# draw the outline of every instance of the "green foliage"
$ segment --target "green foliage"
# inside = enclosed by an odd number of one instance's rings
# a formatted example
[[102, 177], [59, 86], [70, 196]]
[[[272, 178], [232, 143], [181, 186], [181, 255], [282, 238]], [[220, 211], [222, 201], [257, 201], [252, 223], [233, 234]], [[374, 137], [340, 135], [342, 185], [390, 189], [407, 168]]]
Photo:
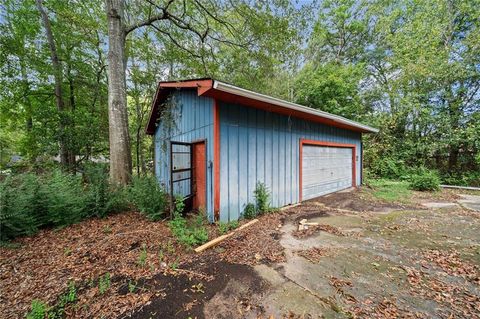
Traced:
[[410, 188], [415, 190], [422, 191], [435, 191], [439, 189], [440, 181], [439, 177], [437, 173], [433, 171], [421, 170], [418, 174], [412, 175], [409, 180], [409, 184]]
[[87, 206], [86, 209], [87, 210], [86, 215], [91, 216], [104, 217], [113, 212], [119, 212], [126, 209], [128, 206], [127, 197], [126, 199], [125, 189], [118, 186], [112, 185], [109, 182], [108, 170], [106, 166], [102, 165], [86, 165], [85, 167], [84, 178], [87, 184], [86, 193]]
[[141, 213], [145, 214], [150, 220], [159, 220], [164, 216], [168, 201], [167, 195], [163, 188], [159, 185], [158, 180], [153, 176], [148, 177], [135, 177], [129, 189], [129, 197], [131, 201]]
[[403, 161], [398, 159], [390, 158], [392, 157], [385, 156], [377, 159], [369, 163], [369, 171], [373, 176], [382, 178], [393, 179], [401, 178], [407, 174], [407, 170]]
[[182, 215], [185, 209], [185, 206], [184, 199], [181, 195], [177, 195], [176, 194], [175, 199], [174, 216], [177, 216]]
[[256, 187], [254, 191], [254, 195], [256, 203], [256, 209], [258, 214], [261, 214], [266, 213], [271, 211], [270, 202], [270, 193], [268, 189], [265, 184], [261, 182], [257, 182]]
[[108, 182], [108, 177], [104, 169], [99, 170], [87, 170], [84, 180], [79, 176], [56, 170], [42, 174], [26, 173], [9, 176], [0, 182], [0, 240], [7, 240], [18, 236], [34, 234], [39, 228], [48, 226], [61, 227], [77, 222], [87, 217], [92, 216], [104, 217], [109, 213], [120, 211], [126, 208], [128, 203], [123, 189], [112, 187]]
[[189, 247], [195, 246], [204, 243], [208, 240], [208, 233], [204, 223], [205, 218], [203, 213], [201, 213], [190, 221], [187, 221], [181, 214], [184, 208], [184, 202], [181, 197], [177, 196], [175, 202], [175, 209], [173, 219], [169, 223], [170, 229], [179, 242]]
[[475, 172], [475, 171], [470, 172], [466, 171], [468, 172], [463, 172], [447, 173], [442, 175], [441, 178], [442, 184], [451, 185], [463, 186], [467, 186], [480, 187], [480, 171]]
[[68, 291], [65, 295], [65, 300], [70, 303], [71, 303], [75, 302], [76, 298], [76, 290], [75, 283], [72, 281], [71, 281], [68, 286]]
[[99, 280], [98, 284], [99, 292], [102, 296], [110, 287], [111, 283], [110, 273], [108, 271], [105, 275], [100, 277]]
[[238, 221], [232, 221], [227, 223], [219, 222], [218, 224], [218, 228], [219, 232], [221, 235], [225, 234], [230, 231], [235, 229], [239, 226]]
[[259, 215], [266, 213], [272, 212], [274, 209], [270, 205], [270, 193], [266, 185], [261, 182], [257, 182], [254, 191], [255, 204], [251, 203], [246, 204], [242, 213], [241, 217], [247, 219], [252, 219]]
[[45, 181], [44, 188], [44, 193], [47, 198], [47, 205], [46, 209], [49, 223], [55, 226], [62, 226], [77, 222], [84, 218], [86, 215], [86, 211], [87, 201], [81, 179], [80, 177], [66, 174], [57, 170]]
[[296, 101], [300, 104], [350, 118], [356, 119], [363, 115], [363, 106], [362, 106], [358, 88], [360, 79], [363, 74], [363, 65], [343, 65], [336, 63], [327, 63], [329, 64], [315, 66], [311, 65], [305, 66], [298, 75], [295, 84], [295, 95]]
[[480, 15], [475, 2], [467, 1], [452, 3], [440, 0], [428, 1], [380, 1], [328, 0], [320, 2], [318, 16], [308, 43], [306, 62], [296, 78], [294, 95], [299, 102], [338, 114], [359, 118], [369, 124], [381, 129], [379, 133], [365, 136], [365, 164], [376, 177], [403, 179], [410, 174], [409, 170], [424, 166], [438, 170], [441, 176], [447, 178], [452, 175], [450, 181], [473, 185], [475, 178], [469, 178], [471, 172], [480, 172], [479, 153], [480, 112], [479, 106], [480, 71], [478, 67]]
[[75, 284], [72, 280], [68, 285], [67, 291], [59, 297], [56, 304], [51, 307], [47, 307], [47, 305], [41, 301], [37, 300], [32, 300], [31, 311], [27, 314], [27, 318], [35, 319], [37, 318], [42, 319], [47, 318], [52, 319], [65, 317], [65, 307], [69, 304], [74, 304], [77, 300], [77, 292]]
[[130, 293], [134, 293], [136, 290], [137, 289], [136, 282], [135, 282], [131, 280], [129, 280], [128, 285], [128, 290]]
[[0, 209], [0, 217], [1, 239], [4, 240], [22, 235], [29, 235], [35, 233], [39, 227], [52, 225], [53, 226], [64, 226], [78, 221], [85, 217], [86, 198], [82, 183], [79, 177], [63, 173], [57, 170], [52, 173], [41, 176], [30, 173], [9, 177], [4, 181], [0, 183], [2, 201]]
[[8, 176], [5, 180], [0, 182], [0, 240], [3, 241], [16, 236], [27, 235], [34, 234], [42, 223], [38, 220], [42, 217], [43, 207], [36, 206], [43, 206], [44, 202], [40, 193], [40, 189], [41, 185], [35, 175], [29, 174], [20, 176]]
[[31, 309], [26, 318], [29, 319], [43, 319], [46, 317], [47, 313], [47, 305], [43, 302], [39, 300], [33, 300], [31, 304]]
[[147, 257], [147, 253], [146, 246], [147, 245], [143, 244], [141, 249], [140, 254], [138, 258], [137, 263], [139, 266], [144, 267], [146, 265]]
[[255, 206], [253, 203], [247, 203], [245, 206], [242, 216], [243, 218], [248, 219], [252, 219], [256, 217], [257, 213]]

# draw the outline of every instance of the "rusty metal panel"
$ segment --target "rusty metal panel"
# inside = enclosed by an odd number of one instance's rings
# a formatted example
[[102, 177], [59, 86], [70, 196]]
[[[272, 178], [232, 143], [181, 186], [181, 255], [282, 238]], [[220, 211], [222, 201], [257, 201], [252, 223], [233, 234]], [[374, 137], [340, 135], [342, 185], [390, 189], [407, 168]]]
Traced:
[[303, 152], [302, 157], [302, 167], [303, 171], [302, 186], [302, 194], [303, 200], [309, 199], [348, 188], [352, 186], [352, 148], [346, 148], [330, 147], [311, 145], [304, 145], [302, 148]]

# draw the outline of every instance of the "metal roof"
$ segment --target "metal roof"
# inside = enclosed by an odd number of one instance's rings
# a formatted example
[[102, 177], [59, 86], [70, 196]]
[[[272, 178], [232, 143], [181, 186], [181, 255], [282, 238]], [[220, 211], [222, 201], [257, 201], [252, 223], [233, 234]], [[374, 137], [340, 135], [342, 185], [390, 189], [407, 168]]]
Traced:
[[273, 97], [245, 89], [223, 82], [208, 78], [177, 81], [160, 82], [152, 105], [152, 109], [146, 131], [149, 134], [153, 134], [155, 130], [155, 124], [159, 113], [158, 108], [163, 101], [174, 88], [196, 88], [199, 96], [205, 96], [212, 97], [221, 101], [236, 103], [265, 110], [271, 112], [279, 113], [290, 116], [298, 117], [302, 119], [319, 122], [324, 124], [361, 132], [366, 133], [376, 133], [380, 130], [343, 117]]

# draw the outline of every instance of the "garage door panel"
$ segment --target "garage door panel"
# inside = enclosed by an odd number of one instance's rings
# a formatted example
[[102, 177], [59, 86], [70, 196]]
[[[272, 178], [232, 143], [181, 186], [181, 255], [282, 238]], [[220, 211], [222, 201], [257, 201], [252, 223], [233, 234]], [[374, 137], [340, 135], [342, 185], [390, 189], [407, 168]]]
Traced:
[[337, 191], [343, 189], [351, 187], [353, 179], [352, 167], [352, 148], [329, 147], [314, 145], [303, 145], [302, 150], [302, 195], [303, 199], [309, 199]]

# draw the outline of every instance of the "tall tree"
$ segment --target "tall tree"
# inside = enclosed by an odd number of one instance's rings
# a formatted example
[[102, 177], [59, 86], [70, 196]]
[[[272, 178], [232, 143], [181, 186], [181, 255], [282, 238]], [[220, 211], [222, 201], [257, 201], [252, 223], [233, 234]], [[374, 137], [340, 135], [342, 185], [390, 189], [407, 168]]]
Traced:
[[123, 184], [130, 183], [132, 166], [131, 156], [130, 141], [128, 129], [128, 120], [125, 69], [126, 69], [125, 43], [126, 39], [126, 31], [124, 17], [124, 0], [107, 0], [106, 4], [108, 28], [109, 47], [108, 52], [108, 102], [109, 124], [110, 164], [110, 176], [113, 182]]
[[[109, 44], [108, 64], [109, 82], [110, 171], [111, 179], [115, 182], [124, 184], [130, 181], [132, 164], [128, 128], [127, 98], [125, 74], [127, 60], [126, 44], [128, 35], [138, 33], [140, 28], [149, 27], [159, 38], [162, 46], [174, 45], [183, 55], [182, 59], [194, 61], [200, 68], [196, 73], [205, 76], [213, 76], [220, 63], [216, 60], [216, 56], [221, 56], [220, 51], [236, 48], [240, 50], [229, 51], [234, 54], [250, 48], [259, 55], [264, 52], [260, 45], [267, 45], [265, 34], [273, 34], [268, 27], [268, 23], [279, 23], [289, 32], [287, 20], [273, 10], [292, 7], [281, 2], [279, 6], [249, 4], [247, 1], [232, 1], [228, 3], [195, 1], [178, 1], [170, 0], [159, 3], [148, 0], [146, 5], [139, 5], [126, 8], [126, 2], [122, 0], [106, 0]], [[291, 37], [291, 36], [281, 38], [286, 44]], [[230, 68], [227, 73], [232, 73]], [[189, 74], [193, 75], [190, 69]]]
[[60, 149], [60, 158], [61, 162], [64, 166], [68, 166], [74, 162], [75, 158], [70, 156], [66, 140], [66, 125], [65, 106], [62, 89], [63, 75], [62, 65], [60, 64], [57, 51], [57, 46], [53, 35], [49, 18], [43, 7], [42, 0], [36, 0], [36, 5], [41, 17], [42, 22], [44, 27], [50, 51], [53, 72], [54, 74], [54, 84], [56, 105], [60, 116], [59, 127], [59, 136], [58, 140]]

